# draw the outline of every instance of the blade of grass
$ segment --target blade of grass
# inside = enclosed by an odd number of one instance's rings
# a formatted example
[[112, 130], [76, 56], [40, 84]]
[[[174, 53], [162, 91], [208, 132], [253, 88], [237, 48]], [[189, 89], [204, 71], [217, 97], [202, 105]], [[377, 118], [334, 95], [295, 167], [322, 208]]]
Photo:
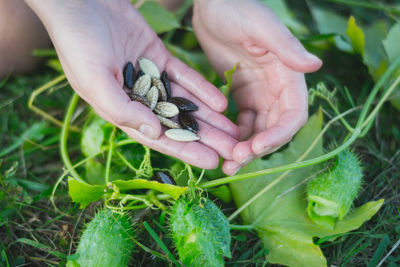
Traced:
[[19, 238], [13, 243], [21, 243], [26, 244], [47, 252], [52, 255], [62, 259], [66, 259], [67, 257], [67, 255], [63, 253], [56, 251], [51, 250], [51, 248], [45, 245], [40, 243], [33, 240], [28, 239], [24, 238]]
[[174, 257], [167, 247], [163, 242], [158, 236], [156, 233], [145, 220], [143, 223], [143, 224], [146, 229], [148, 232], [158, 245], [164, 252], [169, 258], [176, 266], [182, 266], [182, 265], [178, 263], [178, 262]]
[[373, 267], [378, 265], [379, 260], [383, 255], [385, 251], [389, 244], [390, 240], [387, 234], [385, 234], [377, 249], [367, 267]]

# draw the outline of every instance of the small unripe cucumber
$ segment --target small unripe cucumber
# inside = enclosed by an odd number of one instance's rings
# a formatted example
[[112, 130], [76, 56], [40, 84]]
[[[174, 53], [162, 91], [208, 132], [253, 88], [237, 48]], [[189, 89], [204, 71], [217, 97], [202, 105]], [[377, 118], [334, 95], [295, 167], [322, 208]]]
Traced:
[[307, 212], [311, 220], [317, 224], [329, 228], [334, 228], [335, 222], [343, 218], [348, 212], [361, 187], [362, 179], [362, 169], [358, 159], [354, 153], [348, 150], [345, 150], [338, 155], [336, 163], [331, 169], [320, 174], [314, 179], [309, 182], [307, 186], [307, 193], [308, 203]]
[[172, 237], [177, 249], [181, 261], [188, 266], [201, 267], [205, 266], [222, 267], [224, 266], [223, 256], [231, 257], [230, 248], [230, 244], [231, 240], [229, 223], [222, 212], [211, 200], [199, 201], [192, 201], [186, 198], [182, 198], [177, 200], [172, 210], [170, 220], [170, 228], [172, 233]]
[[115, 213], [107, 209], [105, 209], [97, 212], [97, 213], [90, 223], [87, 224], [79, 243], [76, 253], [76, 259], [68, 262], [67, 266], [96, 267], [127, 266], [131, 256], [134, 246], [132, 239], [133, 233], [132, 223], [128, 216]]

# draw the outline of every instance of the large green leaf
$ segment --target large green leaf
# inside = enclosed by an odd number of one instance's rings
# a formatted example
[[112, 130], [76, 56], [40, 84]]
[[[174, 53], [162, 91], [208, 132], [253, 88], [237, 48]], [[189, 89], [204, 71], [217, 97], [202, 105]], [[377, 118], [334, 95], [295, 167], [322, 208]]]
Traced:
[[314, 5], [311, 9], [312, 14], [315, 21], [320, 34], [335, 34], [334, 40], [335, 44], [340, 50], [348, 52], [352, 51], [352, 48], [347, 39], [346, 32], [348, 24], [346, 18], [332, 11], [320, 8]]
[[364, 31], [365, 35], [365, 46], [363, 60], [364, 64], [368, 67], [369, 72], [376, 81], [384, 71], [387, 64], [385, 59], [385, 55], [384, 48], [382, 42], [386, 35], [387, 35], [388, 27], [386, 22], [382, 20], [383, 21], [377, 21], [368, 27], [365, 27]]
[[[387, 55], [391, 63], [395, 61], [400, 55], [399, 45], [400, 43], [400, 23], [396, 23], [390, 30], [385, 40], [383, 40], [383, 44]], [[400, 111], [400, 87], [397, 87], [393, 93], [391, 97], [391, 104], [395, 107]], [[396, 73], [396, 77], [400, 74], [400, 70], [399, 69]]]
[[286, 1], [282, 0], [278, 1], [274, 0], [264, 0], [260, 1], [262, 2], [268, 6], [278, 17], [281, 21], [297, 35], [304, 35], [309, 33], [309, 31], [306, 26], [296, 19], [294, 15], [288, 7], [286, 3]]
[[[305, 185], [304, 180], [311, 176], [320, 168], [306, 167], [292, 171], [281, 181], [260, 197], [244, 210], [241, 215], [245, 224], [253, 224], [269, 252], [266, 259], [270, 262], [292, 266], [326, 266], [326, 260], [318, 246], [313, 243], [313, 237], [325, 237], [350, 231], [357, 228], [374, 214], [375, 214], [382, 204], [382, 201], [372, 202], [354, 210], [342, 220], [338, 222], [333, 230], [324, 229], [312, 222], [307, 216], [306, 209], [307, 205], [305, 193]], [[268, 160], [257, 159], [240, 171], [244, 173], [283, 165], [296, 161], [309, 147], [321, 131], [322, 123], [322, 114], [319, 112], [311, 117], [306, 125], [296, 136], [285, 151], [273, 154]], [[282, 174], [281, 173], [259, 177], [254, 179], [241, 181], [231, 184], [232, 193], [238, 207], [242, 206], [247, 201]], [[310, 152], [306, 158], [312, 158], [323, 154], [322, 142], [320, 140]]]
[[157, 34], [163, 33], [181, 27], [174, 15], [165, 10], [161, 5], [155, 2], [151, 1], [147, 1], [142, 5], [140, 6], [138, 10]]

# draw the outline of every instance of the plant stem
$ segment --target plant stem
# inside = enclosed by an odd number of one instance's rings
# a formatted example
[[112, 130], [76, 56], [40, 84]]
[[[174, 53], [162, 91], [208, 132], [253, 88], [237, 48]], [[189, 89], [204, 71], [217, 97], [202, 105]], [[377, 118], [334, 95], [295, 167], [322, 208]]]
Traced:
[[[50, 115], [48, 113], [37, 107], [33, 104], [38, 95], [49, 89], [62, 81], [66, 79], [66, 78], [65, 74], [63, 74], [58, 76], [52, 80], [46, 83], [32, 92], [28, 101], [28, 108], [32, 110], [34, 112], [58, 126], [62, 127], [63, 123], [57, 119]], [[74, 126], [70, 126], [71, 130], [72, 131], [76, 132], [80, 132], [80, 129]]]
[[400, 63], [400, 57], [395, 60], [380, 78], [374, 86], [364, 105], [364, 107], [362, 111], [361, 112], [359, 119], [357, 123], [356, 128], [361, 128], [364, 122], [365, 122], [365, 118], [370, 107], [375, 98], [376, 94], [380, 91], [379, 90], [390, 77], [395, 70], [399, 67]]
[[254, 226], [252, 225], [237, 225], [231, 224], [229, 225], [231, 230], [253, 230], [254, 228]]
[[110, 170], [112, 158], [113, 148], [113, 143], [116, 129], [114, 126], [110, 136], [109, 141], [109, 147], [110, 147], [108, 152], [106, 164], [105, 175], [105, 183], [106, 185], [109, 181], [110, 175]]
[[374, 109], [362, 125], [363, 131], [361, 134], [361, 136], [365, 135], [368, 131], [370, 128], [372, 124], [369, 123], [376, 117], [376, 116], [378, 112], [384, 103], [388, 98], [400, 82], [400, 75], [393, 83], [390, 87], [384, 94]]
[[123, 156], [119, 151], [115, 151], [117, 155], [122, 161], [123, 163], [127, 165], [128, 169], [129, 168], [136, 173], [138, 170]]
[[71, 118], [78, 102], [79, 98], [79, 96], [75, 93], [74, 93], [70, 101], [64, 121], [62, 126], [62, 130], [60, 140], [60, 151], [63, 162], [69, 172], [72, 176], [73, 178], [82, 183], [87, 184], [79, 175], [75, 170], [73, 167], [68, 154], [67, 147], [67, 140], [69, 127]]

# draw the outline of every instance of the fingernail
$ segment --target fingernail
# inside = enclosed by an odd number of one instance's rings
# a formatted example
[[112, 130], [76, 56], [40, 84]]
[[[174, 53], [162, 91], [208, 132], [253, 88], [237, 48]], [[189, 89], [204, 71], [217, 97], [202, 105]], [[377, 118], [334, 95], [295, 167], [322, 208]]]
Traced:
[[152, 139], [156, 139], [157, 138], [156, 133], [157, 132], [153, 129], [154, 128], [150, 126], [145, 124], [143, 124], [139, 127], [139, 131], [148, 137]]
[[316, 56], [312, 54], [307, 52], [305, 55], [305, 59], [309, 61], [322, 62], [321, 59], [320, 59]]
[[233, 172], [231, 176], [235, 175], [241, 168], [241, 166], [238, 166]]
[[243, 165], [246, 165], [251, 162], [254, 158], [254, 156], [250, 156], [248, 157], [243, 161], [239, 164]]

